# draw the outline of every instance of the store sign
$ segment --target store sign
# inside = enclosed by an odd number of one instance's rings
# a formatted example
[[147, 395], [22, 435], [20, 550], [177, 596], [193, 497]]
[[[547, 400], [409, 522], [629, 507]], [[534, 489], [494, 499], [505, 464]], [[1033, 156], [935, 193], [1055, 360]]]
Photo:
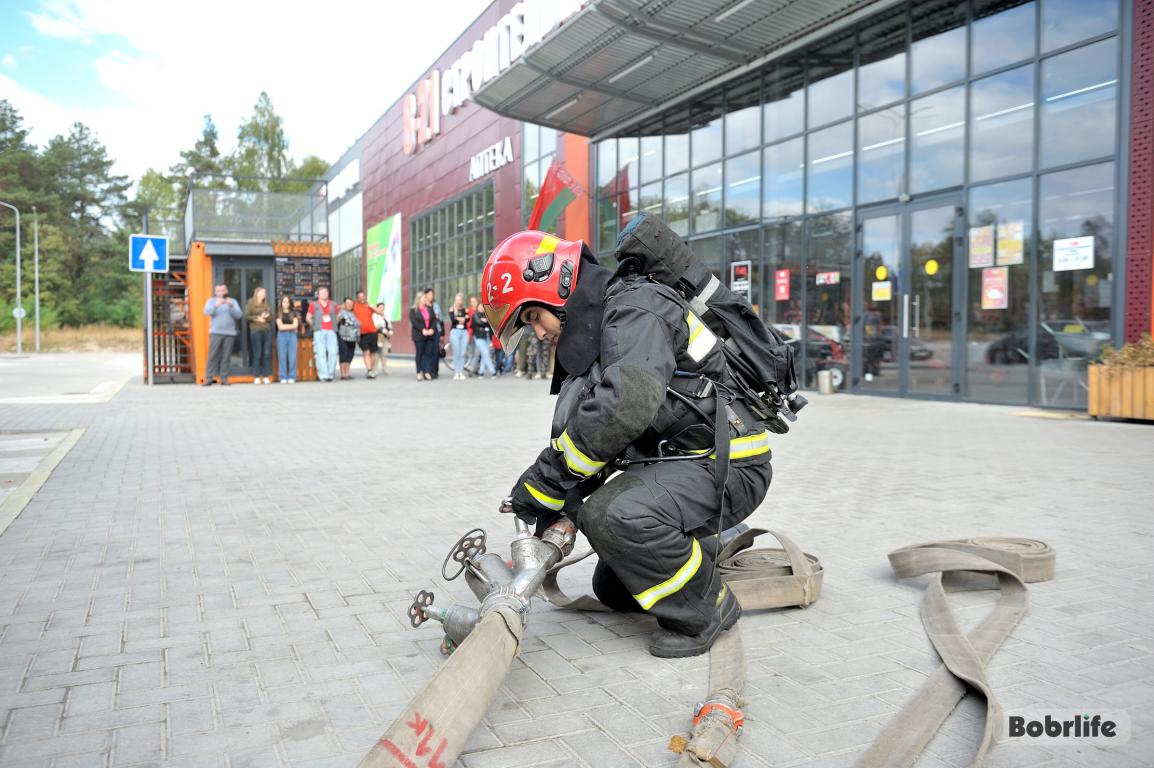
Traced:
[[486, 83], [498, 76], [521, 57], [527, 49], [541, 40], [564, 20], [581, 9], [584, 0], [524, 0], [519, 2], [452, 64], [443, 70], [434, 70], [403, 101], [403, 146], [406, 154], [414, 154], [418, 148], [440, 133], [440, 118], [451, 114], [461, 107]]
[[981, 308], [985, 310], [1005, 310], [1008, 306], [1008, 267], [994, 267], [982, 269], [982, 285]]
[[816, 285], [835, 285], [840, 284], [840, 271], [833, 271], [831, 272], [820, 272], [816, 273]]
[[969, 229], [969, 267], [974, 269], [994, 266], [994, 227], [990, 225], [981, 227], [974, 227]]
[[1094, 265], [1094, 236], [1059, 239], [1053, 240], [1053, 272], [1086, 269], [1092, 269]]
[[513, 162], [513, 153], [511, 140], [509, 136], [471, 157], [469, 167], [469, 181], [471, 182], [483, 177], [503, 166]]
[[999, 224], [997, 230], [997, 264], [1001, 266], [1022, 264], [1024, 256], [1024, 222], [1020, 220]]
[[790, 270], [775, 270], [775, 301], [788, 301], [790, 297]]
[[887, 302], [892, 300], [892, 283], [890, 280], [873, 282], [871, 288], [871, 300], [875, 302]]
[[749, 259], [731, 263], [730, 268], [730, 289], [735, 293], [743, 296], [748, 299], [750, 296], [750, 279], [752, 263]]

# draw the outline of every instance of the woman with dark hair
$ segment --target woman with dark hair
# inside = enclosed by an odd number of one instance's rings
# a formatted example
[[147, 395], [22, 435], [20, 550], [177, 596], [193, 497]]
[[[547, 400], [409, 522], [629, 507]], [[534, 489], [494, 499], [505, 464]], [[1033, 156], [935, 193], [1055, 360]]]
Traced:
[[429, 297], [429, 292], [423, 291], [418, 293], [409, 314], [411, 334], [415, 349], [416, 377], [418, 381], [428, 381], [433, 379], [438, 362], [436, 323], [436, 316]]
[[279, 373], [279, 382], [284, 383], [295, 383], [297, 364], [297, 353], [298, 333], [300, 326], [300, 318], [293, 306], [291, 296], [286, 294], [281, 297], [279, 308], [276, 318], [277, 335], [276, 339]]

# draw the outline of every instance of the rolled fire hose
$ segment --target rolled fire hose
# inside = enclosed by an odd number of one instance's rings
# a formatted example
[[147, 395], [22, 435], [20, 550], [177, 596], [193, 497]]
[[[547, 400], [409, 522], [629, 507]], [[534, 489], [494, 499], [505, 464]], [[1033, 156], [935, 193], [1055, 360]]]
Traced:
[[[762, 529], [748, 529], [729, 542], [717, 556], [718, 571], [745, 611], [810, 605], [820, 597], [823, 569], [817, 558], [804, 552], [783, 533]], [[697, 707], [690, 736], [673, 736], [669, 747], [680, 754], [678, 768], [727, 768], [736, 756], [738, 738], [744, 723], [740, 708], [744, 703], [741, 694], [745, 681], [745, 661], [739, 625], [721, 635], [710, 650], [709, 692], [704, 702]], [[557, 578], [560, 571], [588, 557], [592, 550], [569, 556], [550, 569], [542, 586], [548, 601], [560, 607], [581, 610], [610, 610], [592, 596], [569, 597], [558, 585]], [[767, 548], [747, 549], [758, 536], [769, 533], [783, 545], [781, 549]]]
[[[1056, 553], [1047, 545], [1036, 540], [994, 537], [933, 542], [899, 549], [889, 554], [890, 565], [898, 579], [930, 574], [921, 613], [925, 631], [943, 663], [917, 691], [857, 762], [856, 768], [909, 768], [971, 686], [986, 698], [987, 710], [983, 736], [970, 768], [979, 767], [1000, 730], [1001, 711], [986, 678], [986, 665], [1027, 611], [1027, 584], [1053, 579]], [[946, 583], [964, 588], [1000, 588], [1001, 596], [991, 613], [967, 636], [962, 633], [946, 599]], [[976, 574], [986, 574], [984, 585], [973, 580]]]
[[519, 650], [523, 629], [521, 616], [513, 610], [499, 607], [486, 614], [465, 640], [436, 672], [421, 694], [414, 698], [360, 763], [359, 768], [445, 768], [453, 763], [489, 708], [505, 678]]

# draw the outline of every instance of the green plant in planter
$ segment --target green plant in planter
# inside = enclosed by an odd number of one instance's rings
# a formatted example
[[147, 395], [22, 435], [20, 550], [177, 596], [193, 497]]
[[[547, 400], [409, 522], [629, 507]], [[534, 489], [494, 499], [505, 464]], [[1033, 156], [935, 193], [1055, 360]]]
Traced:
[[1109, 345], [1104, 346], [1101, 356], [1101, 363], [1107, 367], [1107, 373], [1113, 368], [1121, 368], [1154, 367], [1154, 340], [1149, 333], [1144, 333], [1138, 342], [1129, 342], [1117, 349]]

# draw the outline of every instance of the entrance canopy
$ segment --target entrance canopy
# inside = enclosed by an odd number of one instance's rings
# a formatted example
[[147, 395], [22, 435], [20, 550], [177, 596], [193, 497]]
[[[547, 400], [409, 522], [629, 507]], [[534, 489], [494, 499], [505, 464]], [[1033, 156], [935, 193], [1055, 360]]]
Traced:
[[472, 95], [476, 102], [502, 115], [587, 136], [602, 137], [663, 107], [711, 86], [790, 48], [816, 32], [826, 33], [859, 12], [889, 4], [881, 0], [667, 0], [593, 0]]

